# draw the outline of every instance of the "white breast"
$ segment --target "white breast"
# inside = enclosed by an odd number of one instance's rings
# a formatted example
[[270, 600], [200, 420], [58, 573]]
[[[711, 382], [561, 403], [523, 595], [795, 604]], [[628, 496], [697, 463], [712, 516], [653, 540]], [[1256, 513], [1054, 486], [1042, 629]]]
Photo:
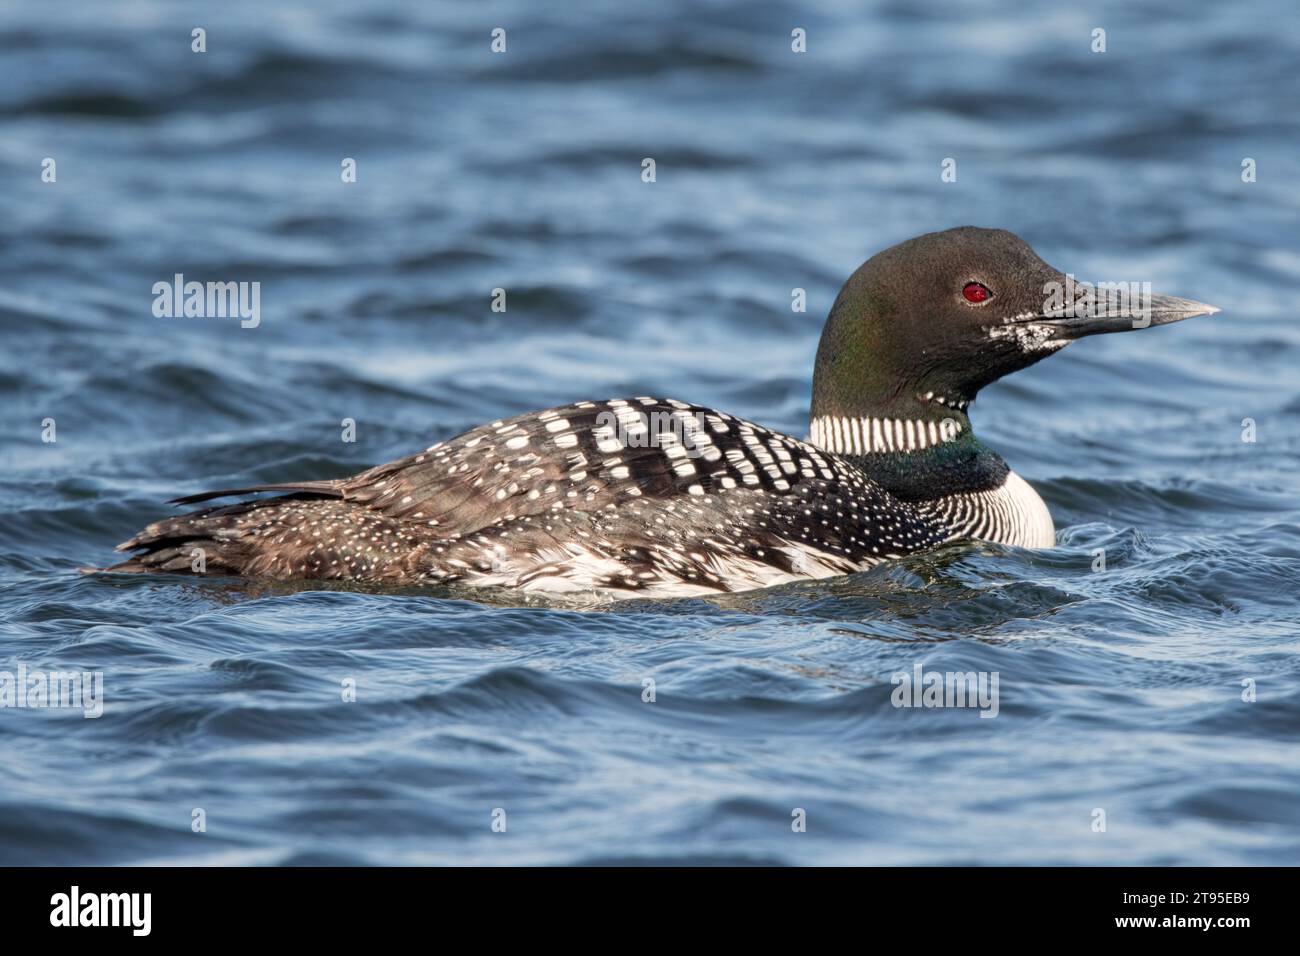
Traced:
[[950, 495], [929, 503], [925, 509], [953, 530], [953, 538], [970, 538], [1029, 548], [1049, 548], [1055, 545], [1055, 529], [1050, 513], [1041, 498], [1029, 483], [1014, 472], [1009, 472], [1002, 486], [991, 490]]

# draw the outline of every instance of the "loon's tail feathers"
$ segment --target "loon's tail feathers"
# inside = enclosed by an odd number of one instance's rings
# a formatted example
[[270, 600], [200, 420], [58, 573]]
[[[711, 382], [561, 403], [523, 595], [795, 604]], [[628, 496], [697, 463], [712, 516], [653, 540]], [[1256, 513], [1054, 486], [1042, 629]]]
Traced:
[[328, 482], [298, 484], [296, 493], [206, 508], [154, 522], [116, 548], [139, 553], [104, 570], [111, 572], [142, 573], [146, 572], [284, 579], [337, 579], [363, 577], [379, 580], [402, 580], [409, 577], [423, 550], [412, 545], [407, 527], [397, 520], [318, 489]]
[[102, 569], [111, 572], [199, 573], [240, 575], [247, 573], [256, 555], [254, 543], [247, 534], [251, 514], [260, 507], [271, 506], [276, 498], [196, 511], [154, 522], [114, 549], [120, 552], [141, 551], [123, 562]]
[[246, 575], [257, 573], [264, 550], [257, 536], [258, 530], [288, 502], [306, 499], [341, 498], [340, 482], [328, 480], [256, 485], [233, 489], [213, 490], [171, 499], [170, 503], [185, 505], [219, 498], [265, 491], [288, 493], [276, 497], [211, 507], [154, 522], [133, 537], [116, 547], [117, 551], [141, 551], [129, 559], [103, 569], [110, 572], [141, 573], [147, 572]]

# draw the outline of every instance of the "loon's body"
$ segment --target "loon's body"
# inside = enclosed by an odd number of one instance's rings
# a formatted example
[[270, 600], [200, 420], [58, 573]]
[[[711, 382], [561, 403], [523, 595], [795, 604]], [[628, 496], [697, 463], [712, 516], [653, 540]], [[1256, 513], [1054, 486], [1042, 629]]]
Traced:
[[[177, 499], [182, 503], [267, 490], [288, 494], [209, 508], [154, 523], [118, 548], [140, 553], [107, 570], [408, 584], [457, 584], [551, 591], [604, 591], [650, 596], [674, 596], [744, 590], [847, 573], [956, 540], [976, 539], [1038, 549], [1054, 544], [1053, 520], [1037, 493], [973, 435], [966, 411], [981, 386], [1057, 350], [1078, 336], [1127, 327], [1133, 316], [1045, 316], [1041, 285], [1060, 276], [1011, 233], [967, 227], [921, 237], [880, 253], [857, 271], [838, 296], [818, 350], [809, 441], [801, 441], [715, 410], [678, 401], [647, 398], [584, 402], [484, 425], [414, 455], [344, 479], [240, 488]], [[1150, 325], [1215, 310], [1187, 300], [1159, 298]]]
[[1038, 548], [1052, 544], [1051, 518], [1030, 487], [1003, 466], [979, 486], [929, 500], [903, 501], [871, 479], [863, 457], [838, 454], [711, 409], [645, 398], [580, 403], [481, 426], [420, 453], [343, 480], [302, 485], [296, 495], [220, 507], [159, 522], [122, 547], [148, 549], [139, 569], [187, 572], [196, 547], [204, 549], [205, 572], [265, 577], [504, 586], [546, 591], [617, 590], [676, 595], [752, 589], [804, 578], [844, 574], [960, 538], [977, 537]]

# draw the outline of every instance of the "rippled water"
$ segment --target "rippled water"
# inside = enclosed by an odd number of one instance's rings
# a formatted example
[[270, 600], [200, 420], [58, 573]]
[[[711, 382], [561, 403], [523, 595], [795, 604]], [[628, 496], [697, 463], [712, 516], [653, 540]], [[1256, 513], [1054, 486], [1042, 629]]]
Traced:
[[[0, 11], [0, 328], [0, 667], [103, 671], [104, 713], [0, 709], [0, 863], [254, 862], [1294, 863], [1300, 856], [1298, 590], [1300, 583], [1300, 334], [1296, 327], [1300, 29], [1288, 0], [1188, 10], [1184, 4], [869, 4], [625, 4], [227, 3], [199, 15], [179, 5], [81, 2]], [[512, 606], [498, 595], [250, 587], [233, 582], [79, 575], [181, 493], [239, 483], [342, 476], [502, 416], [579, 399], [650, 393], [708, 404], [803, 436], [815, 339], [838, 286], [868, 254], [916, 233], [967, 223], [1014, 229], [1052, 263], [1085, 278], [1138, 281], [1222, 306], [1222, 315], [1148, 332], [1091, 339], [986, 391], [972, 415], [979, 434], [1039, 488], [1057, 518], [1059, 547], [1050, 553], [968, 545], [841, 579], [710, 600], [630, 601], [596, 610]], [[192, 279], [262, 282], [261, 323], [153, 317], [151, 285], [179, 272]], [[1000, 673], [1000, 714], [891, 707], [892, 674], [925, 669]], [[509, 289], [507, 314], [488, 310], [494, 287]], [[790, 312], [793, 287], [808, 289], [808, 314]], [[492, 27], [507, 28], [507, 53], [488, 50]], [[192, 27], [207, 29], [208, 53], [190, 52]], [[357, 159], [358, 183], [340, 183], [342, 158]], [[792, 28], [808, 30], [808, 53], [790, 52]], [[957, 183], [939, 182], [944, 157], [958, 160]], [[640, 181], [642, 158], [657, 159], [657, 183]], [[1093, 28], [1107, 29], [1107, 53], [1090, 52]], [[42, 158], [57, 160], [57, 183], [41, 183]], [[356, 419], [357, 442], [339, 440], [343, 418]], [[1258, 181], [1242, 183], [1242, 158], [1257, 161]]]

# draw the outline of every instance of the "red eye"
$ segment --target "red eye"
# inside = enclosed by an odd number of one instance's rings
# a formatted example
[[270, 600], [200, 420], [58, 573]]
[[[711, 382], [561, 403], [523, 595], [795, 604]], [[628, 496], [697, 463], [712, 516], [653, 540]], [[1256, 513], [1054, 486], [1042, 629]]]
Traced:
[[992, 294], [990, 290], [979, 282], [970, 282], [963, 287], [962, 294], [966, 300], [973, 303], [981, 303], [991, 298]]

